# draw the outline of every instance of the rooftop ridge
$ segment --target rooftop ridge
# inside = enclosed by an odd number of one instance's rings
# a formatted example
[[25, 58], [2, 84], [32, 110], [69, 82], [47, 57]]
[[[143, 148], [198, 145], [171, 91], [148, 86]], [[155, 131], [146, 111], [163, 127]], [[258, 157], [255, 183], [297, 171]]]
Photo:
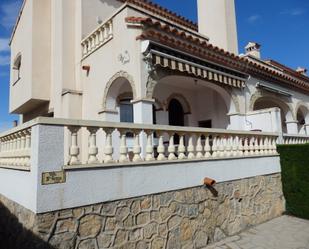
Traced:
[[118, 0], [124, 3], [127, 3], [132, 4], [145, 9], [159, 15], [177, 23], [181, 25], [191, 29], [195, 31], [198, 31], [198, 25], [192, 21], [164, 7], [149, 0]]

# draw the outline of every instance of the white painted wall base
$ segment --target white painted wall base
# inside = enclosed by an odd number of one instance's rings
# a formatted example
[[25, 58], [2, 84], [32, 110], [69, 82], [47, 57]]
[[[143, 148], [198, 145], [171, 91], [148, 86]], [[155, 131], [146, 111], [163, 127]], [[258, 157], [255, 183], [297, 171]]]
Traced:
[[214, 179], [218, 182], [230, 181], [238, 179], [277, 173], [280, 172], [280, 164], [278, 155], [273, 157], [266, 157], [207, 161], [165, 164], [159, 165], [149, 165], [112, 168], [102, 168], [67, 171], [67, 182], [64, 184], [52, 185], [40, 187], [37, 212], [39, 213], [103, 202], [152, 194], [202, 185], [204, 177], [210, 177]]

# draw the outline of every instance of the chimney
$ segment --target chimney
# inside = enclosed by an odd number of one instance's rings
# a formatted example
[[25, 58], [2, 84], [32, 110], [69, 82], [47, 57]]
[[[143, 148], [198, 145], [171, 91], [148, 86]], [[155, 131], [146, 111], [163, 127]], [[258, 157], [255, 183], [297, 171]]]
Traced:
[[234, 54], [238, 54], [238, 46], [237, 29], [236, 22], [235, 5], [234, 0], [198, 0], [198, 19], [199, 33], [208, 37], [210, 43]]
[[261, 45], [255, 42], [249, 42], [245, 48], [246, 54], [247, 55], [249, 55], [259, 59], [261, 59], [261, 55], [260, 51]]
[[301, 74], [306, 76], [307, 74], [307, 69], [306, 68], [298, 67], [296, 70], [297, 72]]

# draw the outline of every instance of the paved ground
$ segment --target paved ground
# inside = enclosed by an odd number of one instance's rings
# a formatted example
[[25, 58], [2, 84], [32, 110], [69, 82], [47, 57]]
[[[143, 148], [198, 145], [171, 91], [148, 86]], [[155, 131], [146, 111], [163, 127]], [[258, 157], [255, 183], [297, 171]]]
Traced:
[[209, 246], [204, 249], [309, 249], [309, 220], [304, 220], [288, 216], [283, 216], [248, 230], [236, 236], [230, 237], [224, 240]]

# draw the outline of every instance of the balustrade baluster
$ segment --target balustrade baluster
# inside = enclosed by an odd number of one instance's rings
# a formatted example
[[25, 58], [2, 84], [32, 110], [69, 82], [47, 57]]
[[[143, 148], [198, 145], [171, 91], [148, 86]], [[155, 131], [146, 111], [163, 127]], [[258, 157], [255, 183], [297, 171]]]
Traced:
[[147, 131], [145, 131], [147, 135], [147, 139], [146, 152], [146, 156], [145, 160], [148, 161], [153, 161], [155, 160], [154, 155], [153, 137], [153, 131], [149, 130]]
[[21, 148], [23, 155], [23, 157], [21, 159], [21, 165], [23, 166], [27, 166], [27, 156], [26, 141], [26, 137], [27, 133], [26, 131], [22, 131], [21, 134]]
[[181, 133], [179, 135], [180, 138], [179, 139], [178, 154], [178, 159], [182, 160], [187, 158], [185, 154], [186, 152], [186, 148], [184, 142], [184, 135], [185, 134]]
[[255, 153], [254, 148], [255, 150], [254, 143], [254, 139], [255, 141], [254, 137], [251, 137], [249, 141], [249, 153], [250, 155], [254, 155]]
[[109, 31], [108, 36], [110, 38], [114, 37], [113, 36], [113, 24], [111, 20], [108, 22]]
[[95, 48], [99, 47], [100, 43], [99, 37], [100, 35], [100, 31], [98, 30], [99, 31], [95, 32], [94, 36], [95, 34]]
[[225, 156], [224, 151], [224, 142], [222, 137], [218, 137], [217, 140], [218, 153], [218, 157], [222, 158], [223, 157]]
[[170, 132], [168, 133], [169, 137], [169, 142], [168, 151], [169, 155], [168, 156], [168, 160], [175, 160], [178, 158], [175, 155], [176, 149], [174, 143], [174, 134], [176, 133], [172, 132]]
[[140, 132], [142, 131], [138, 130], [134, 130], [134, 139], [133, 154], [134, 154], [133, 158], [133, 162], [138, 162], [142, 161], [141, 153], [140, 138]]
[[159, 142], [157, 150], [158, 154], [158, 156], [157, 160], [160, 161], [166, 160], [165, 153], [165, 148], [163, 138], [164, 140], [164, 132], [160, 131], [158, 133], [159, 138]]
[[270, 142], [268, 138], [269, 137], [265, 137], [264, 142], [265, 151], [265, 155], [267, 155], [271, 154], [271, 147], [269, 142]]
[[238, 139], [238, 156], [243, 156], [244, 154], [243, 150], [244, 150], [243, 142], [243, 138], [239, 136]]
[[232, 156], [235, 157], [238, 155], [238, 137], [236, 136], [237, 137], [232, 137]]
[[22, 136], [21, 132], [17, 132], [16, 135], [16, 151], [20, 151], [21, 149], [21, 136]]
[[265, 155], [264, 139], [263, 137], [260, 137], [260, 145], [259, 143], [260, 151], [260, 155]]
[[231, 157], [233, 153], [232, 152], [232, 145], [233, 147], [232, 142], [232, 137], [230, 136], [228, 136], [226, 140], [225, 156], [227, 157]]
[[211, 153], [210, 140], [209, 135], [205, 135], [205, 144], [204, 148], [205, 154], [205, 158], [209, 158], [211, 157]]
[[88, 152], [88, 164], [94, 164], [99, 162], [98, 157], [97, 159], [98, 149], [96, 139], [96, 134], [98, 130], [98, 128], [94, 127], [87, 127], [87, 131], [88, 130], [90, 134], [89, 135], [89, 140], [88, 147], [89, 145]]
[[26, 130], [25, 131], [26, 139], [25, 148], [26, 152], [27, 150], [27, 155], [25, 159], [25, 166], [31, 166], [31, 143], [32, 145], [31, 136], [31, 128]]
[[14, 165], [19, 166], [17, 165], [22, 165], [23, 159], [21, 155], [22, 151], [22, 132], [18, 132], [16, 133], [17, 141], [16, 146], [16, 150], [14, 154], [18, 154], [16, 155], [18, 156], [14, 155], [15, 156], [15, 160]]
[[125, 130], [119, 129], [120, 137], [120, 151], [119, 162], [122, 163], [128, 162], [130, 161], [128, 157], [128, 154], [127, 139], [126, 135], [127, 131]]
[[106, 23], [104, 26], [104, 41], [108, 39], [108, 28]]
[[101, 45], [104, 41], [104, 27], [101, 27], [99, 30], [99, 42]]
[[84, 56], [87, 55], [87, 41], [85, 41], [82, 43], [83, 53]]
[[259, 140], [257, 136], [254, 140], [254, 155], [259, 155], [260, 154], [259, 147], [260, 149], [259, 144]]
[[204, 157], [203, 152], [202, 139], [201, 134], [197, 134], [197, 140], [196, 153], [197, 151], [196, 158], [199, 159], [200, 159]]
[[[71, 145], [69, 149], [69, 154], [70, 158], [69, 161], [69, 165], [73, 165], [80, 164], [80, 162], [78, 158], [80, 151], [80, 150], [78, 146], [78, 139], [77, 135], [79, 130], [80, 130], [80, 127], [74, 126], [69, 126], [68, 128], [71, 133]], [[29, 138], [28, 133], [26, 139], [27, 148], [29, 148]]]
[[218, 154], [218, 142], [217, 135], [214, 135], [213, 137], [212, 152], [212, 157], [216, 158], [216, 157], [220, 156]]
[[272, 154], [277, 154], [277, 147], [276, 138], [273, 138], [272, 141]]
[[189, 134], [188, 149], [188, 159], [194, 159], [195, 157], [195, 147], [193, 143], [194, 136], [193, 134]]
[[92, 44], [91, 47], [92, 45], [92, 50], [95, 50], [96, 46], [96, 35], [94, 34], [93, 33], [92, 37], [91, 41], [92, 39]]
[[244, 139], [244, 155], [247, 156], [249, 155], [249, 146], [248, 139], [246, 136]]
[[103, 129], [106, 134], [106, 138], [104, 152], [104, 157], [103, 162], [107, 164], [108, 163], [112, 163], [114, 162], [113, 155], [114, 150], [113, 149], [112, 138], [112, 134], [114, 130], [113, 128], [103, 128]]

